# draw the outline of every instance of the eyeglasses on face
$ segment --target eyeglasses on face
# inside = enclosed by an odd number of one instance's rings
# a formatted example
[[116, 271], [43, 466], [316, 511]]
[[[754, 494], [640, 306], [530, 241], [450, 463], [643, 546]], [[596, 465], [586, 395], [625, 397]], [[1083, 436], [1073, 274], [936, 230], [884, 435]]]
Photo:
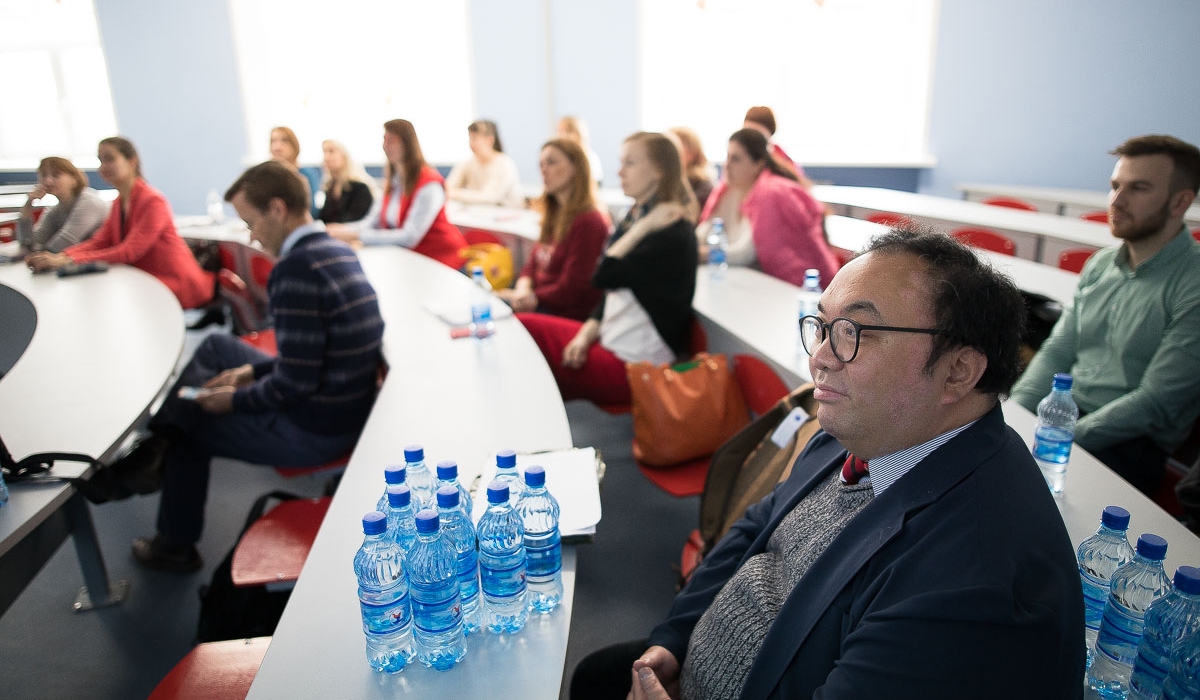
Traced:
[[933, 335], [943, 335], [941, 330], [878, 325], [867, 325], [842, 317], [837, 317], [826, 323], [822, 321], [817, 316], [803, 316], [799, 321], [801, 341], [803, 348], [810, 356], [814, 355], [819, 345], [829, 338], [834, 356], [843, 363], [848, 363], [854, 360], [857, 355], [862, 331], [876, 331], [918, 333]]

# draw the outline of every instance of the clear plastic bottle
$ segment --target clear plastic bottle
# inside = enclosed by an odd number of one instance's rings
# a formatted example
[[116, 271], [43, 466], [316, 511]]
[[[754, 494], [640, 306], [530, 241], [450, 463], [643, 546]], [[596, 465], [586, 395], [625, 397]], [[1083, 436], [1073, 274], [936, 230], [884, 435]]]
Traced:
[[1112, 504], [1103, 510], [1101, 524], [1096, 533], [1082, 542], [1077, 549], [1077, 560], [1082, 584], [1085, 608], [1085, 641], [1087, 649], [1087, 668], [1091, 667], [1094, 657], [1094, 648], [1105, 605], [1109, 596], [1111, 576], [1116, 570], [1134, 557], [1134, 551], [1127, 538], [1127, 531], [1130, 519], [1128, 511]]
[[712, 219], [710, 230], [706, 240], [708, 248], [707, 257], [707, 264], [711, 278], [718, 280], [723, 279], [728, 268], [727, 255], [729, 243], [727, 234], [722, 217], [717, 217]]
[[224, 203], [217, 189], [210, 189], [207, 194], [206, 201], [206, 212], [212, 224], [219, 225], [225, 221]]
[[444, 460], [437, 463], [436, 468], [436, 487], [440, 490], [441, 486], [448, 485], [453, 486], [459, 493], [459, 505], [470, 520], [473, 505], [470, 495], [460, 482], [458, 478], [458, 470], [457, 463], [452, 460]]
[[414, 511], [411, 505], [411, 493], [409, 487], [404, 484], [389, 485], [387, 489], [388, 508], [386, 512], [388, 533], [406, 554], [410, 551], [417, 536]]
[[814, 268], [806, 269], [803, 285], [798, 295], [798, 319], [807, 316], [818, 316], [818, 306], [823, 290], [821, 286], [820, 271]]
[[440, 533], [439, 515], [434, 509], [422, 509], [416, 516], [418, 538], [409, 556], [409, 573], [413, 613], [413, 623], [418, 659], [425, 665], [440, 671], [449, 670], [465, 656], [466, 650], [462, 618], [462, 608], [457, 577], [457, 558], [452, 543]]
[[364, 632], [366, 637], [366, 654], [369, 665], [377, 672], [398, 673], [411, 661], [415, 653], [405, 554], [386, 533], [386, 518], [382, 512], [372, 511], [363, 516], [362, 523], [365, 539], [354, 558], [354, 569], [358, 583], [358, 593]]
[[388, 487], [393, 485], [404, 484], [406, 481], [406, 467], [402, 464], [393, 464], [387, 466], [384, 471], [385, 485], [383, 492], [376, 505], [376, 510], [386, 513], [388, 508]]
[[545, 469], [540, 466], [531, 466], [525, 470], [526, 491], [517, 505], [517, 511], [522, 518], [525, 534], [528, 606], [531, 612], [547, 615], [560, 605], [563, 594], [563, 587], [561, 577], [562, 562], [561, 539], [559, 527], [560, 505], [545, 487]]
[[1171, 654], [1170, 672], [1164, 683], [1161, 697], [1165, 700], [1200, 700], [1200, 631], [1183, 638], [1174, 647]]
[[1129, 689], [1129, 681], [1138, 646], [1144, 631], [1144, 614], [1153, 602], [1170, 590], [1170, 581], [1162, 568], [1168, 542], [1155, 534], [1144, 534], [1138, 538], [1134, 559], [1116, 570], [1111, 578], [1110, 593], [1104, 612], [1098, 635], [1094, 661], [1087, 673], [1088, 686], [1106, 700], [1127, 698]]
[[444, 484], [437, 491], [438, 511], [442, 533], [452, 542], [457, 558], [457, 573], [462, 609], [463, 626], [465, 634], [471, 634], [480, 630], [481, 624], [479, 572], [477, 543], [475, 526], [461, 508], [460, 492], [452, 485]]
[[487, 488], [488, 507], [478, 523], [477, 533], [479, 552], [484, 626], [492, 633], [517, 633], [524, 627], [528, 613], [526, 606], [526, 551], [524, 545], [524, 530], [521, 518], [509, 504], [509, 492], [507, 484], [495, 479]]
[[518, 470], [515, 451], [508, 449], [499, 451], [496, 455], [496, 463], [497, 471], [493, 478], [506, 484], [509, 488], [510, 504], [514, 509], [525, 490], [525, 485]]
[[473, 285], [470, 298], [471, 318], [470, 330], [473, 336], [480, 338], [490, 336], [494, 331], [494, 323], [491, 308], [493, 294], [491, 285], [486, 278], [482, 266], [474, 266], [471, 272]]
[[1075, 425], [1080, 413], [1070, 393], [1073, 380], [1070, 374], [1054, 374], [1051, 392], [1039, 402], [1037, 412], [1038, 416], [1032, 453], [1043, 474], [1052, 493], [1059, 494], [1063, 491], [1066, 472], [1071, 450]]
[[414, 444], [404, 448], [404, 456], [407, 474], [406, 483], [412, 491], [414, 511], [419, 511], [424, 508], [436, 508], [435, 494], [436, 488], [435, 479], [425, 462], [423, 446]]
[[1173, 582], [1173, 590], [1150, 605], [1145, 615], [1145, 630], [1139, 645], [1130, 681], [1131, 696], [1143, 700], [1155, 700], [1160, 697], [1163, 683], [1170, 669], [1172, 651], [1181, 639], [1200, 630], [1200, 568], [1181, 565], [1176, 571]]

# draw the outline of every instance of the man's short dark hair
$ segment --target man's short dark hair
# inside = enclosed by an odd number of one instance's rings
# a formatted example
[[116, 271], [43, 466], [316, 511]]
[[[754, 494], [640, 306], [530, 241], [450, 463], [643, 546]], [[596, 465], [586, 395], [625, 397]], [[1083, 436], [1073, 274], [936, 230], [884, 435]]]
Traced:
[[910, 254], [924, 261], [931, 286], [930, 301], [935, 327], [942, 334], [933, 336], [933, 345], [925, 370], [931, 371], [936, 362], [948, 351], [963, 346], [974, 348], [985, 355], [988, 366], [974, 388], [986, 394], [1008, 394], [1019, 373], [1019, 347], [1027, 315], [1023, 298], [1013, 281], [981, 260], [970, 249], [951, 237], [922, 228], [904, 226], [874, 238], [863, 252], [879, 255]]
[[281, 199], [289, 213], [298, 214], [309, 210], [309, 196], [299, 173], [276, 161], [267, 161], [251, 167], [242, 174], [229, 188], [225, 194], [225, 201], [232, 201], [233, 197], [240, 192], [251, 206], [261, 211], [266, 211], [272, 198]]
[[1169, 190], [1172, 194], [1186, 188], [1200, 195], [1200, 148], [1169, 135], [1152, 134], [1130, 138], [1109, 153], [1119, 157], [1130, 157], [1163, 154], [1170, 157], [1174, 166]]

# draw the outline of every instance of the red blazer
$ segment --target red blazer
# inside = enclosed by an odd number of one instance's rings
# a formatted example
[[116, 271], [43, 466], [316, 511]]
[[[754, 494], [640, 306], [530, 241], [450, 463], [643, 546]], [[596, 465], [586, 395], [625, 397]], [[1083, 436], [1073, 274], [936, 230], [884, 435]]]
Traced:
[[111, 263], [129, 264], [155, 276], [172, 290], [183, 308], [197, 308], [211, 300], [215, 290], [213, 274], [202, 270], [188, 247], [177, 234], [170, 206], [163, 194], [139, 178], [131, 190], [129, 211], [122, 231], [122, 200], [119, 196], [114, 202], [109, 215], [99, 230], [88, 240], [62, 251], [76, 263], [99, 260]]
[[[448, 219], [443, 205], [433, 223], [413, 250], [439, 261], [454, 269], [460, 269], [464, 262], [458, 251], [468, 245], [462, 234]], [[399, 222], [402, 227], [415, 194], [427, 183], [435, 182], [444, 188], [444, 178], [432, 167], [426, 164], [421, 170], [417, 182], [404, 193], [400, 203]], [[386, 193], [384, 200], [384, 206], [379, 218], [381, 225], [385, 224], [384, 218], [390, 193]]]

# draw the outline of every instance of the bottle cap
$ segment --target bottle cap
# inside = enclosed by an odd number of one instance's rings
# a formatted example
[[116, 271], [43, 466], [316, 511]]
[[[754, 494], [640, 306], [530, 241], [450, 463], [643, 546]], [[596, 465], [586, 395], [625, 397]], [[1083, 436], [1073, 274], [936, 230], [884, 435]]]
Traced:
[[394, 484], [387, 487], [387, 498], [388, 502], [391, 507], [408, 507], [411, 503], [411, 492], [409, 487], [404, 484]]
[[524, 474], [526, 485], [532, 488], [539, 488], [544, 486], [545, 482], [545, 469], [541, 466], [534, 465], [526, 469]]
[[494, 480], [487, 486], [487, 499], [490, 504], [494, 504], [507, 503], [509, 499], [509, 488], [506, 481], [498, 480]]
[[1168, 547], [1166, 540], [1157, 535], [1149, 533], [1145, 533], [1138, 538], [1136, 548], [1137, 554], [1151, 560], [1155, 560], [1160, 561], [1164, 559]]
[[460, 495], [458, 489], [448, 484], [440, 487], [437, 491], [436, 497], [438, 506], [445, 508], [453, 508], [458, 507], [460, 500]]
[[1063, 373], [1059, 373], [1054, 375], [1052, 387], [1055, 389], [1071, 389], [1073, 382], [1073, 377], [1069, 374]]
[[371, 511], [364, 515], [362, 519], [362, 524], [364, 535], [375, 535], [384, 533], [386, 530], [386, 517], [383, 513], [376, 511]]
[[1177, 590], [1190, 595], [1200, 594], [1200, 568], [1185, 565], [1177, 568], [1174, 578], [1174, 585]]
[[393, 464], [386, 467], [384, 475], [386, 484], [403, 484], [406, 480], [406, 466], [402, 464]]
[[437, 479], [447, 480], [457, 478], [458, 472], [457, 463], [452, 460], [444, 460], [437, 463], [436, 467]]
[[472, 267], [472, 276], [483, 276], [484, 271], [482, 266], [477, 265]]
[[1130, 519], [1130, 515], [1128, 511], [1120, 506], [1110, 505], [1105, 508], [1102, 514], [1102, 524], [1107, 527], [1114, 530], [1123, 531], [1127, 530]]
[[516, 454], [514, 450], [508, 449], [497, 452], [496, 457], [496, 463], [498, 468], [511, 468], [516, 466]]
[[407, 462], [411, 463], [425, 460], [424, 459], [423, 446], [414, 444], [404, 447], [404, 457]]
[[437, 511], [429, 508], [425, 508], [418, 512], [415, 517], [417, 533], [425, 534], [437, 532], [439, 523]]

